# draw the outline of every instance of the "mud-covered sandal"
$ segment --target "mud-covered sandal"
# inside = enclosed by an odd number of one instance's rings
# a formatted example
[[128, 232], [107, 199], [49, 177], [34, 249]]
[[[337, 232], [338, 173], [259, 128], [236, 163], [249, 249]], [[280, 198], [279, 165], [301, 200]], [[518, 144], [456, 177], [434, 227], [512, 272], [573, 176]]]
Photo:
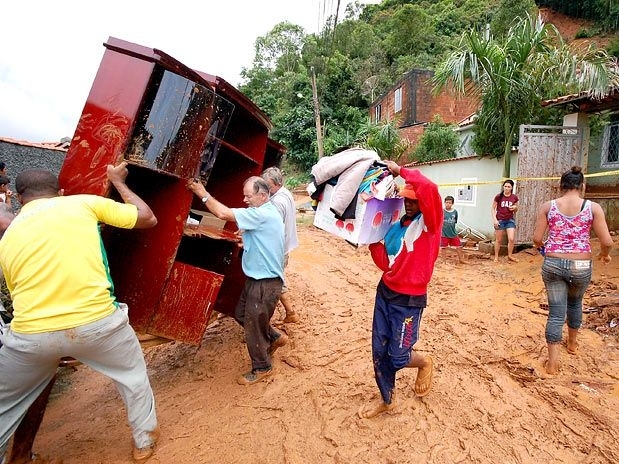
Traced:
[[132, 454], [134, 462], [138, 463], [142, 463], [150, 458], [154, 454], [156, 447], [158, 441], [160, 436], [160, 431], [158, 427], [150, 433], [151, 443], [141, 448], [137, 448], [134, 444], [133, 452]]
[[246, 373], [241, 376], [237, 379], [237, 382], [242, 385], [247, 385], [256, 383], [271, 375], [272, 373], [272, 368], [267, 370], [253, 370]]

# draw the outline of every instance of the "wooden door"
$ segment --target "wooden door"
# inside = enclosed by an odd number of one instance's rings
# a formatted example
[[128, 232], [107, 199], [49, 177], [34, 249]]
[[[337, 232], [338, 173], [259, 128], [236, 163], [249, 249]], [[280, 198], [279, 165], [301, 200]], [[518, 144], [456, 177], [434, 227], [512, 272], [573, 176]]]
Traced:
[[517, 226], [516, 233], [516, 243], [531, 243], [536, 213], [540, 204], [559, 195], [559, 177], [574, 165], [583, 165], [583, 129], [578, 127], [522, 125], [520, 131], [517, 178], [528, 179], [517, 181], [516, 192], [519, 199], [519, 207], [516, 217]]

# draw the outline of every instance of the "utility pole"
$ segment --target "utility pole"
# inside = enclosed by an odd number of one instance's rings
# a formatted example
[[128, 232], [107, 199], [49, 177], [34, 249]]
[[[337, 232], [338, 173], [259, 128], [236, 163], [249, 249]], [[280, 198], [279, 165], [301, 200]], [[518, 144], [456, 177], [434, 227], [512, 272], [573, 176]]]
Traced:
[[314, 68], [312, 65], [311, 70], [311, 79], [313, 96], [313, 100], [315, 119], [317, 141], [318, 151], [318, 159], [321, 159], [324, 155], [322, 127], [321, 125], [319, 104], [318, 100], [316, 80]]

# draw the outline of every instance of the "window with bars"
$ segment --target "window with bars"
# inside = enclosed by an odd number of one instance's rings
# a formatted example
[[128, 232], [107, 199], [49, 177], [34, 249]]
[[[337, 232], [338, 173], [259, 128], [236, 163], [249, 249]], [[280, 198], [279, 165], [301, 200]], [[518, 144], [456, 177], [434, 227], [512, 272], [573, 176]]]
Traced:
[[376, 123], [380, 121], [381, 119], [381, 106], [380, 104], [375, 106], [374, 111], [375, 121]]
[[402, 87], [399, 87], [399, 88], [395, 90], [394, 97], [394, 113], [399, 113], [402, 109]]
[[619, 167], [619, 122], [615, 122], [605, 126], [602, 147], [602, 167]]

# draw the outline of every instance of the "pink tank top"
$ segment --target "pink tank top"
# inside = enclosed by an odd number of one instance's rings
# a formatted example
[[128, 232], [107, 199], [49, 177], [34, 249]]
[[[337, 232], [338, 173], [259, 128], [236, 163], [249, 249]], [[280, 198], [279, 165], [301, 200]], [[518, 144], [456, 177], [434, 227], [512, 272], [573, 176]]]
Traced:
[[593, 219], [593, 215], [591, 209], [591, 202], [586, 200], [583, 209], [575, 216], [567, 216], [562, 214], [558, 209], [556, 205], [556, 201], [552, 199], [551, 204], [547, 217], [549, 230], [548, 237], [545, 246], [546, 252], [557, 253], [587, 253], [591, 252], [590, 239], [590, 230]]

